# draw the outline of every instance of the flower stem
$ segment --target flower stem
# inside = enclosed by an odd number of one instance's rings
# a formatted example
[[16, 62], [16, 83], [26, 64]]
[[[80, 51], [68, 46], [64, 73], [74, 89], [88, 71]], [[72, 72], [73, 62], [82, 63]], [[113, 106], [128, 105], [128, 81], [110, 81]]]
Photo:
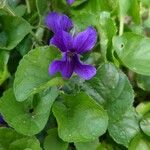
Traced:
[[27, 8], [27, 12], [30, 14], [31, 13], [31, 9], [29, 0], [25, 0]]
[[119, 35], [120, 37], [123, 33], [124, 29], [124, 17], [122, 16], [120, 16], [120, 22], [119, 31]]

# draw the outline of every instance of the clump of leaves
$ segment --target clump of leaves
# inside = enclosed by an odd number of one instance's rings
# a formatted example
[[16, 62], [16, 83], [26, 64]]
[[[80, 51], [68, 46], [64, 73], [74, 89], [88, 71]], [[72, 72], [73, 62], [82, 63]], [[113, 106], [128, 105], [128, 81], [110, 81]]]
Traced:
[[[69, 149], [78, 150], [122, 150], [126, 149], [133, 150], [150, 150], [150, 53], [150, 0], [61, 0], [1, 0], [0, 3], [0, 103], [0, 149], [13, 150], [31, 149], [34, 150], [65, 150]], [[56, 15], [51, 18], [47, 17], [52, 14]], [[91, 51], [89, 53], [82, 53]]]

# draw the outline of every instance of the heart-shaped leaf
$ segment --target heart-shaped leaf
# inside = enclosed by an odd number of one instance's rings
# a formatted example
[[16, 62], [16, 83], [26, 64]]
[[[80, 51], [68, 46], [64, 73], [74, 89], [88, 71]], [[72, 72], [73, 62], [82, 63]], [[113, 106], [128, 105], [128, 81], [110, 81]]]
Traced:
[[114, 37], [113, 42], [113, 46], [118, 56], [125, 66], [132, 70], [133, 71], [140, 74], [146, 75], [150, 75], [150, 55], [150, 38], [144, 37], [140, 36], [142, 35], [138, 35], [131, 33], [126, 33], [121, 36]]
[[[3, 30], [0, 33], [0, 49], [10, 50], [17, 46], [17, 44], [23, 40], [23, 39], [32, 29], [32, 28], [29, 23], [22, 18], [20, 17], [14, 16], [16, 17], [12, 16], [0, 15], [0, 25], [1, 25]], [[1, 41], [2, 39], [2, 43]]]
[[50, 86], [61, 85], [63, 82], [62, 78], [58, 77], [55, 78], [49, 75], [48, 72], [48, 68], [52, 60], [56, 59], [58, 55], [58, 52], [56, 48], [48, 46], [44, 46], [46, 47], [39, 47], [33, 50], [32, 50], [21, 60], [15, 76], [14, 85], [14, 90], [15, 96], [17, 101], [22, 101], [26, 100], [29, 96], [39, 92], [43, 90], [48, 88]]
[[138, 121], [135, 111], [132, 108], [132, 104], [134, 100], [134, 95], [133, 90], [129, 81], [125, 74], [122, 72], [112, 64], [108, 63], [102, 65], [97, 69], [97, 73], [95, 77], [88, 81], [82, 83], [82, 81], [80, 84], [87, 94], [93, 97], [96, 101], [104, 106], [108, 113], [109, 119], [109, 123], [108, 127], [109, 133], [113, 138], [115, 141], [126, 146], [128, 146], [128, 145], [130, 141], [135, 135], [139, 130]]
[[58, 91], [57, 88], [54, 87], [54, 88], [46, 90], [43, 92], [27, 99], [26, 101], [22, 102], [20, 102], [16, 101], [14, 94], [12, 89], [10, 89], [4, 93], [3, 97], [0, 100], [0, 112], [3, 116], [5, 121], [18, 132], [23, 134], [26, 135], [30, 135], [28, 136], [34, 135], [38, 133], [43, 129], [46, 124], [49, 117], [50, 113], [51, 106], [58, 95]]
[[59, 137], [65, 141], [70, 142], [81, 142], [92, 141], [97, 138], [101, 135], [105, 133], [107, 128], [108, 123], [108, 119], [106, 111], [91, 98], [87, 95], [84, 93], [80, 93], [76, 95], [60, 95], [63, 100], [63, 102], [55, 102], [52, 110], [57, 121], [58, 125], [58, 133]]

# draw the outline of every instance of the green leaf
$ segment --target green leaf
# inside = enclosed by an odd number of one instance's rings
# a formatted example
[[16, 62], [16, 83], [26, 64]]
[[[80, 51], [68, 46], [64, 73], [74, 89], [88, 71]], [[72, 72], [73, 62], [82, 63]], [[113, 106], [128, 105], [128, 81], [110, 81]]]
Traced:
[[85, 142], [75, 143], [75, 146], [77, 150], [98, 150], [99, 146], [100, 146], [99, 139], [97, 139], [91, 142]]
[[110, 134], [116, 142], [124, 145], [127, 146], [132, 138], [133, 138], [138, 131], [139, 130], [138, 123], [135, 112], [131, 110], [132, 108], [132, 104], [134, 100], [134, 94], [130, 83], [128, 79], [124, 73], [122, 72], [112, 64], [108, 63], [102, 65], [97, 69], [97, 73], [95, 77], [88, 81], [81, 83], [80, 84], [87, 94], [93, 97], [98, 103], [103, 104], [103, 105], [107, 110], [109, 118], [109, 124], [108, 129]]
[[63, 84], [63, 79], [59, 77], [53, 77], [48, 74], [48, 69], [49, 65], [52, 61], [52, 60], [56, 59], [58, 55], [58, 51], [54, 48], [49, 46], [44, 46], [46, 47], [39, 47], [33, 50], [32, 50], [21, 60], [16, 73], [15, 75], [14, 86], [14, 91], [16, 98], [17, 101], [23, 101], [27, 99], [30, 96], [43, 90], [48, 88], [50, 86], [60, 85]]
[[114, 37], [113, 41], [113, 45], [116, 52], [118, 56], [125, 66], [132, 70], [133, 71], [140, 74], [146, 75], [150, 75], [150, 55], [150, 38], [144, 37], [131, 33], [126, 33], [121, 36]]
[[0, 150], [8, 150], [9, 145], [16, 140], [21, 139], [19, 138], [23, 138], [23, 135], [20, 134], [14, 131], [13, 129], [9, 128], [2, 128], [1, 126], [0, 131]]
[[61, 140], [58, 136], [57, 130], [55, 127], [54, 129], [50, 129], [48, 132], [48, 134], [45, 139], [44, 142], [44, 150], [51, 150], [49, 149], [56, 150], [67, 150], [68, 146], [68, 143], [65, 142]]
[[146, 114], [145, 114], [143, 118], [140, 123], [140, 126], [142, 130], [146, 135], [150, 136], [150, 112]]
[[3, 97], [1, 98], [0, 105], [0, 111], [3, 116], [5, 121], [9, 124], [9, 126], [13, 127], [16, 131], [25, 135], [30, 135], [28, 136], [34, 135], [38, 133], [43, 129], [47, 122], [50, 114], [50, 110], [52, 105], [54, 101], [58, 95], [58, 91], [57, 88], [54, 88], [46, 90], [38, 95], [33, 96], [35, 97], [30, 97], [30, 98], [23, 102], [17, 102], [16, 100], [12, 89], [10, 89], [4, 93]]
[[139, 75], [138, 73], [137, 78], [137, 83], [140, 88], [146, 91], [150, 91], [150, 76]]
[[83, 142], [92, 141], [98, 137], [106, 132], [108, 121], [107, 113], [105, 111], [101, 106], [94, 102], [94, 100], [84, 93], [80, 93], [76, 95], [60, 95], [63, 100], [63, 102], [55, 102], [52, 110], [57, 121], [58, 125], [58, 133], [59, 137], [65, 141], [70, 142]]
[[147, 137], [141, 134], [138, 134], [138, 135], [134, 137], [134, 138], [131, 142], [129, 148], [129, 150], [149, 150], [150, 148], [150, 138]]
[[40, 145], [39, 141], [35, 138], [32, 138], [29, 137], [25, 138], [19, 139], [11, 143], [8, 150], [42, 150], [40, 146]]
[[7, 67], [7, 65], [9, 57], [9, 53], [4, 51], [0, 51], [0, 85], [9, 77], [9, 73]]
[[26, 6], [22, 4], [20, 5], [18, 5], [14, 10], [14, 11], [16, 15], [21, 17], [22, 16], [25, 14], [26, 10]]
[[[116, 34], [117, 30], [114, 20], [112, 19], [109, 12], [101, 12], [99, 18], [99, 25], [98, 23], [97, 28], [98, 30], [100, 35], [100, 39], [101, 53], [105, 61], [107, 56], [108, 54], [108, 57], [112, 57], [112, 49], [111, 51], [112, 39], [115, 34]], [[109, 50], [108, 52], [106, 51]]]
[[3, 30], [4, 31], [0, 33], [0, 40], [2, 37], [2, 39], [4, 38], [5, 39], [5, 43], [1, 44], [0, 42], [0, 49], [9, 50], [10, 50], [17, 46], [18, 43], [22, 41], [21, 40], [32, 30], [32, 28], [29, 23], [20, 17], [14, 16], [16, 17], [12, 16], [9, 16], [4, 15], [0, 16], [0, 23], [2, 26]]

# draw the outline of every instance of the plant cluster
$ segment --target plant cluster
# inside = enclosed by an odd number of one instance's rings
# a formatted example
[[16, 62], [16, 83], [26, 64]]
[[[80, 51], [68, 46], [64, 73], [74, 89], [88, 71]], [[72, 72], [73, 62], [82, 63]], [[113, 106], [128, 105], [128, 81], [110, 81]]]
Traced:
[[150, 150], [150, 46], [150, 0], [0, 0], [0, 149], [7, 150], [23, 150], [27, 149], [36, 150], [125, 150]]

